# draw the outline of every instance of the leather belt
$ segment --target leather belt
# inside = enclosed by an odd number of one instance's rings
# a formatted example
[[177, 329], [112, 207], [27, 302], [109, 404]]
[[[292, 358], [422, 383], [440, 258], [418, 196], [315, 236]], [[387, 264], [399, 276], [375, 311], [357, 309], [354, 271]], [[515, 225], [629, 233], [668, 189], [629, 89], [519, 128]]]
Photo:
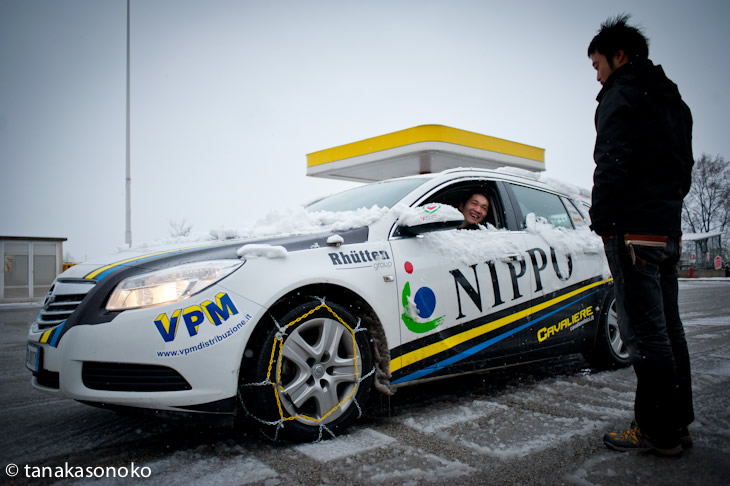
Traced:
[[663, 248], [667, 246], [668, 236], [652, 235], [630, 234], [624, 235], [624, 240], [627, 245], [637, 245], [646, 246], [659, 247]]
[[[626, 244], [629, 245], [635, 244], [636, 245], [660, 247], [666, 247], [668, 239], [668, 236], [656, 235], [630, 234], [624, 234], [623, 238]], [[614, 235], [602, 236], [603, 241], [608, 241], [618, 237]]]

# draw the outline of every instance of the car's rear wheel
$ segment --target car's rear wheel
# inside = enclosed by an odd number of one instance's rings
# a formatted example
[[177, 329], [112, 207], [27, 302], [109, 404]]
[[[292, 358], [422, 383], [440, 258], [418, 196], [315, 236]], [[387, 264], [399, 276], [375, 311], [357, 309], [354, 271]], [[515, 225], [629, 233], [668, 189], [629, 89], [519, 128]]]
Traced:
[[252, 366], [251, 370], [242, 370], [241, 394], [247, 411], [269, 437], [300, 441], [308, 441], [332, 436], [342, 431], [359, 417], [372, 385], [373, 358], [367, 330], [360, 325], [360, 321], [343, 307], [333, 303], [316, 300], [297, 306], [280, 318], [275, 317], [260, 337], [259, 344], [249, 350], [257, 354], [247, 363], [245, 357], [243, 366]]
[[613, 368], [624, 367], [630, 364], [629, 353], [621, 337], [618, 322], [618, 315], [614, 291], [612, 288], [606, 296], [599, 317], [598, 329], [595, 343], [593, 349], [584, 355], [590, 364], [599, 368]]

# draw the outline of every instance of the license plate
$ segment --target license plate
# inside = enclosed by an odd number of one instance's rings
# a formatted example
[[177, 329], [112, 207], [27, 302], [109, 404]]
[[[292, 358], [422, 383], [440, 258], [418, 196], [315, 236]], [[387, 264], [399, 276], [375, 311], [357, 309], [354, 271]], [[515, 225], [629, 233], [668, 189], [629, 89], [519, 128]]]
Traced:
[[28, 343], [26, 353], [26, 367], [35, 373], [39, 373], [41, 362], [42, 348], [37, 345], [32, 343]]

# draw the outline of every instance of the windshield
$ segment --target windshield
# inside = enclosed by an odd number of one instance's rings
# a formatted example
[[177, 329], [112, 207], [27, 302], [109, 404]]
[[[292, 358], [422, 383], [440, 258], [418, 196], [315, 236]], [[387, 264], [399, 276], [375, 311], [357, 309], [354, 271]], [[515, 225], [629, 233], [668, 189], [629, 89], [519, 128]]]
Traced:
[[430, 179], [424, 177], [393, 180], [361, 186], [324, 198], [305, 207], [309, 211], [329, 211], [333, 212], [352, 211], [362, 208], [370, 208], [374, 206], [391, 208], [414, 189]]

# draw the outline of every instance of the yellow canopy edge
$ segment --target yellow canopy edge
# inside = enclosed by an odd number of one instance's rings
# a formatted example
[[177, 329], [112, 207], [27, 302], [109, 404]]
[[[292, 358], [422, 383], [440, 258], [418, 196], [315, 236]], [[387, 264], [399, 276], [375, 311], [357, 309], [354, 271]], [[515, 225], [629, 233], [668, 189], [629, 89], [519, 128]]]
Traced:
[[422, 125], [395, 132], [307, 154], [307, 167], [311, 167], [409, 145], [424, 142], [440, 142], [509, 155], [544, 163], [545, 149], [442, 125]]

